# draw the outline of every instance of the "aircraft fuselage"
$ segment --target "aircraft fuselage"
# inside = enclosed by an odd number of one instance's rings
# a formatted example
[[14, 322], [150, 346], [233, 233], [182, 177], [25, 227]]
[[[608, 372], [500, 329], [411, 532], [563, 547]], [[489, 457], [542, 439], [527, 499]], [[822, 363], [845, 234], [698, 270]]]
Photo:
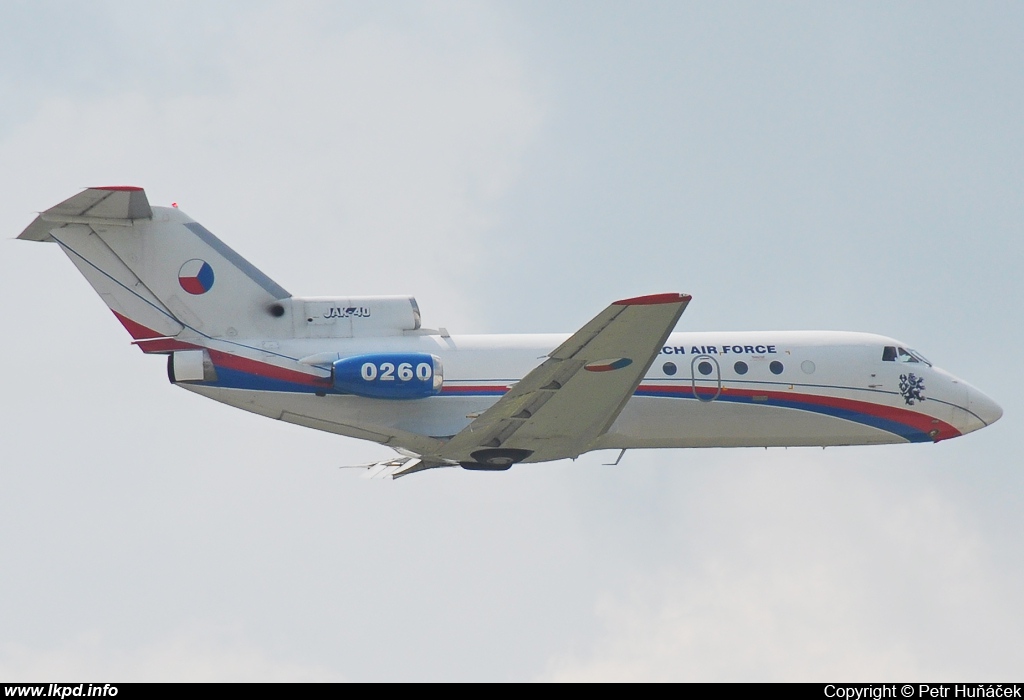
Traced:
[[[676, 447], [821, 446], [940, 441], [982, 428], [1002, 415], [998, 406], [978, 390], [945, 371], [905, 353], [901, 359], [883, 360], [887, 348], [905, 348], [900, 341], [868, 333], [805, 331], [673, 333], [610, 429], [590, 449], [620, 449]], [[232, 406], [330, 431], [332, 425], [382, 425], [442, 439], [457, 434], [569, 336], [563, 334], [443, 336], [437, 333], [418, 331], [407, 336], [276, 342], [274, 355], [286, 354], [295, 358], [317, 355], [358, 356], [370, 353], [431, 353], [444, 363], [444, 385], [440, 396], [411, 400], [375, 399], [337, 393], [333, 390], [273, 380], [255, 372], [220, 372], [217, 383], [179, 385]]]

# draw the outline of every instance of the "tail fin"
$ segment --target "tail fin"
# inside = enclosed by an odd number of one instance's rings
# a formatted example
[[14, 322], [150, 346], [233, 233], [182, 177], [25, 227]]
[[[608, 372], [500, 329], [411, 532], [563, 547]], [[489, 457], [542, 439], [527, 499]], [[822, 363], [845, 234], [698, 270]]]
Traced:
[[151, 207], [143, 189], [135, 187], [91, 187], [40, 214], [17, 238], [25, 240], [57, 242], [144, 350], [160, 352], [176, 348], [167, 338], [201, 342], [201, 338], [271, 338], [291, 335], [291, 322], [283, 322], [281, 301], [291, 298], [289, 293], [177, 208]]

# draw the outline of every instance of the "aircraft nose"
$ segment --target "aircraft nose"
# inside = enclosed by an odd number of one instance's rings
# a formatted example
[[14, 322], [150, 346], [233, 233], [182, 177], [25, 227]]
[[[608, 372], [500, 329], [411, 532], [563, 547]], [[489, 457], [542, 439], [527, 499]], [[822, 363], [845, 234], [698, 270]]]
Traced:
[[990, 425], [1000, 419], [1003, 413], [1002, 409], [995, 401], [976, 389], [972, 388], [968, 394], [968, 400], [969, 410], [977, 416], [986, 426]]

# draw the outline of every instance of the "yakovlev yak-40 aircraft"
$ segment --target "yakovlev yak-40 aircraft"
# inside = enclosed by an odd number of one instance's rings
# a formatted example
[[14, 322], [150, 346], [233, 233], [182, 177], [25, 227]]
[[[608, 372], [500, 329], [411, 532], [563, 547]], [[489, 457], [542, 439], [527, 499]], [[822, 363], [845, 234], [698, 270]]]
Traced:
[[900, 340], [852, 332], [672, 332], [691, 297], [672, 292], [615, 301], [573, 335], [458, 335], [422, 328], [416, 300], [408, 296], [340, 297], [295, 297], [177, 208], [151, 207], [141, 187], [90, 187], [39, 215], [18, 238], [58, 243], [145, 353], [166, 354], [170, 382], [197, 394], [268, 417], [393, 447], [400, 456], [368, 466], [370, 476], [398, 477], [429, 468], [455, 466], [476, 470], [504, 470], [515, 464], [574, 458], [591, 450], [641, 448], [856, 445], [943, 441], [984, 427], [1001, 418], [1001, 407], [974, 387], [935, 366]]

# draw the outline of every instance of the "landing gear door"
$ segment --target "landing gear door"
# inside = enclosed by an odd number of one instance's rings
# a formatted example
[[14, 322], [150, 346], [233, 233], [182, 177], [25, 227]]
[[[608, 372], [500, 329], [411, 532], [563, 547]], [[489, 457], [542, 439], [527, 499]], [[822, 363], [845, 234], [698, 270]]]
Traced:
[[691, 362], [692, 387], [695, 398], [703, 402], [711, 402], [717, 399], [721, 393], [721, 370], [716, 358], [709, 355], [700, 355], [693, 358]]

